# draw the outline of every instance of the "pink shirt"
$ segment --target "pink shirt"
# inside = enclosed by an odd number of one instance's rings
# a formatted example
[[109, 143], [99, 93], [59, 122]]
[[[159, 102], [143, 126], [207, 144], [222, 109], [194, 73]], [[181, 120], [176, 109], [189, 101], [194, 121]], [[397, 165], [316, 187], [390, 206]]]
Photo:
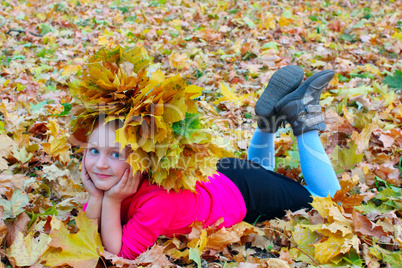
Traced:
[[196, 193], [189, 190], [183, 190], [178, 192], [170, 191], [168, 192], [163, 188], [153, 184], [149, 184], [148, 180], [144, 180], [135, 194], [122, 201], [121, 214], [123, 226], [122, 243], [122, 247], [118, 256], [130, 259], [134, 259], [143, 252], [153, 245], [158, 237], [162, 235], [169, 237], [179, 234], [185, 234], [190, 233], [191, 229], [190, 225], [195, 221], [203, 222], [204, 227], [212, 225], [221, 218], [225, 219], [219, 227], [229, 227], [242, 221], [246, 214], [246, 208], [244, 200], [239, 190], [231, 180], [221, 173], [209, 177], [210, 183], [197, 182]]

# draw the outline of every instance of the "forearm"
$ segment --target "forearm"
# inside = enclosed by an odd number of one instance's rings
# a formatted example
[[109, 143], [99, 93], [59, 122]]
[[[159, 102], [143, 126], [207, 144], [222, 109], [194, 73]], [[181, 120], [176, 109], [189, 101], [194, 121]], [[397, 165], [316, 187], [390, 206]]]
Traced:
[[99, 224], [100, 224], [99, 220], [100, 220], [102, 208], [102, 198], [101, 198], [90, 196], [88, 200], [88, 202], [86, 210], [85, 209], [88, 218], [93, 219], [98, 219]]
[[117, 255], [120, 251], [122, 246], [122, 237], [121, 214], [120, 216], [121, 210], [121, 202], [117, 201], [104, 197], [102, 204], [102, 209], [101, 222], [102, 220], [101, 231], [102, 243], [106, 250]]

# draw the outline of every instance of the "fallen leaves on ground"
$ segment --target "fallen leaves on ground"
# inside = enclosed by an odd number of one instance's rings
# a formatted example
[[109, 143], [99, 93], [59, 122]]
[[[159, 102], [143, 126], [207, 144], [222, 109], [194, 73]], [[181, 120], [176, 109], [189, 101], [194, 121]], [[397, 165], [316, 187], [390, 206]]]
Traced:
[[[325, 267], [399, 267], [401, 262], [402, 224], [401, 160], [402, 134], [402, 64], [400, 56], [402, 50], [400, 1], [311, 1], [199, 1], [175, 0], [135, 1], [13, 1], [2, 1], [0, 12], [0, 99], [0, 179], [1, 191], [0, 212], [1, 265], [42, 267], [50, 263], [65, 266], [96, 267], [100, 256], [100, 265], [114, 267], [158, 266], [241, 267], [305, 267], [309, 265]], [[74, 143], [68, 128], [73, 100], [68, 86], [92, 55], [105, 46], [134, 46], [140, 43], [147, 49], [153, 59], [153, 70], [161, 69], [165, 74], [180, 74], [188, 84], [203, 88], [201, 96], [197, 98], [201, 111], [212, 124], [214, 142], [234, 152], [237, 157], [246, 158], [248, 144], [256, 125], [254, 105], [273, 73], [282, 66], [295, 64], [303, 68], [307, 77], [323, 69], [333, 69], [336, 75], [322, 95], [321, 104], [325, 110], [327, 129], [321, 133], [321, 139], [338, 175], [342, 188], [333, 198], [315, 198], [312, 211], [288, 212], [285, 217], [252, 226], [242, 223], [227, 229], [203, 229], [195, 224], [191, 235], [157, 239], [156, 245], [132, 262], [101, 250], [96, 234], [97, 226], [84, 219], [81, 211], [87, 195], [79, 180], [79, 165], [82, 153]], [[282, 128], [276, 139], [276, 171], [303, 183], [296, 142], [288, 128]], [[81, 251], [82, 257], [73, 254], [74, 249]], [[56, 254], [73, 257], [56, 259]], [[91, 237], [84, 238], [85, 229]], [[93, 242], [84, 245], [85, 238]], [[59, 240], [60, 235], [70, 239]]]

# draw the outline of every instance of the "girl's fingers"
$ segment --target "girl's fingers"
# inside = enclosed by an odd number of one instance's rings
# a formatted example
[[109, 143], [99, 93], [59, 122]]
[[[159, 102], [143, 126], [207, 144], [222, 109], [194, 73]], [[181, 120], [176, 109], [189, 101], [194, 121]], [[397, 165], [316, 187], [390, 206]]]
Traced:
[[132, 168], [130, 166], [128, 177], [128, 184], [131, 185], [132, 185], [133, 181], [134, 181], [133, 172]]
[[122, 185], [120, 186], [125, 186], [127, 184], [129, 171], [130, 170], [126, 169], [122, 177], [122, 178], [118, 184]]

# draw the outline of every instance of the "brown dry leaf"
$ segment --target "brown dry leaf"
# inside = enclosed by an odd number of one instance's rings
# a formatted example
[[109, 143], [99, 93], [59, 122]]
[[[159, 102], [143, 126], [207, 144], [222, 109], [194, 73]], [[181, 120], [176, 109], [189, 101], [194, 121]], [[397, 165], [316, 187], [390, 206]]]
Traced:
[[121, 257], [119, 257], [115, 254], [109, 252], [105, 250], [103, 250], [103, 252], [99, 254], [101, 256], [108, 260], [109, 260], [113, 263], [115, 267], [119, 267], [128, 266], [135, 263], [135, 261], [126, 259]]
[[0, 194], [4, 195], [8, 198], [6, 199], [11, 199], [12, 195], [12, 190], [17, 189], [23, 190], [23, 184], [26, 180], [30, 179], [29, 178], [21, 174], [8, 175], [2, 174], [0, 176]]
[[7, 234], [8, 231], [3, 219], [4, 209], [3, 207], [0, 207], [0, 244], [2, 243], [4, 238]]
[[153, 247], [140, 255], [135, 261], [137, 263], [141, 265], [148, 264], [152, 264], [152, 266], [159, 267], [172, 267], [173, 265], [164, 254], [164, 249], [165, 247], [157, 245], [154, 245]]
[[359, 213], [355, 210], [354, 209], [352, 213], [355, 231], [361, 233], [362, 235], [366, 235], [372, 237], [372, 236], [380, 238], [382, 236], [386, 236], [392, 234], [390, 233], [386, 233], [381, 226], [378, 225], [372, 222], [363, 215]]
[[237, 224], [230, 228], [222, 228], [207, 236], [208, 240], [206, 247], [210, 249], [221, 250], [229, 244], [236, 243], [240, 242], [241, 237], [251, 233], [255, 232], [253, 226], [245, 222], [242, 222]]
[[356, 187], [356, 185], [359, 180], [360, 179], [356, 176], [355, 175], [352, 179], [347, 173], [343, 173], [341, 181], [340, 179], [341, 190], [338, 190], [333, 198], [333, 201], [337, 203], [342, 205], [342, 207], [346, 212], [351, 213], [354, 207], [360, 205], [362, 201], [363, 201], [365, 196], [364, 195], [354, 194], [350, 194], [351, 190]]
[[10, 138], [6, 135], [5, 134], [1, 134], [0, 137], [0, 170], [4, 170], [8, 168], [8, 163], [6, 159], [7, 157], [11, 152], [11, 151], [15, 149], [17, 145], [14, 140]]
[[21, 232], [26, 233], [27, 229], [27, 226], [31, 219], [30, 218], [25, 212], [24, 212], [20, 214], [12, 221], [6, 221], [5, 223], [7, 227], [8, 232], [6, 236], [6, 244], [8, 247], [12, 245], [13, 241], [15, 241], [16, 238], [19, 232]]
[[287, 261], [285, 261], [281, 259], [270, 258], [267, 263], [270, 268], [290, 268], [290, 267]]
[[377, 128], [378, 128], [378, 122], [379, 120], [377, 116], [373, 119], [373, 120], [371, 124], [366, 125], [366, 126], [362, 131], [361, 133], [355, 132], [352, 133], [352, 135], [351, 139], [355, 141], [355, 142], [358, 146], [358, 149], [356, 153], [361, 153], [365, 150], [367, 149], [372, 132]]
[[286, 264], [293, 264], [294, 262], [290, 256], [288, 250], [286, 248], [282, 248], [280, 254], [279, 259], [283, 260], [284, 261], [288, 263]]

